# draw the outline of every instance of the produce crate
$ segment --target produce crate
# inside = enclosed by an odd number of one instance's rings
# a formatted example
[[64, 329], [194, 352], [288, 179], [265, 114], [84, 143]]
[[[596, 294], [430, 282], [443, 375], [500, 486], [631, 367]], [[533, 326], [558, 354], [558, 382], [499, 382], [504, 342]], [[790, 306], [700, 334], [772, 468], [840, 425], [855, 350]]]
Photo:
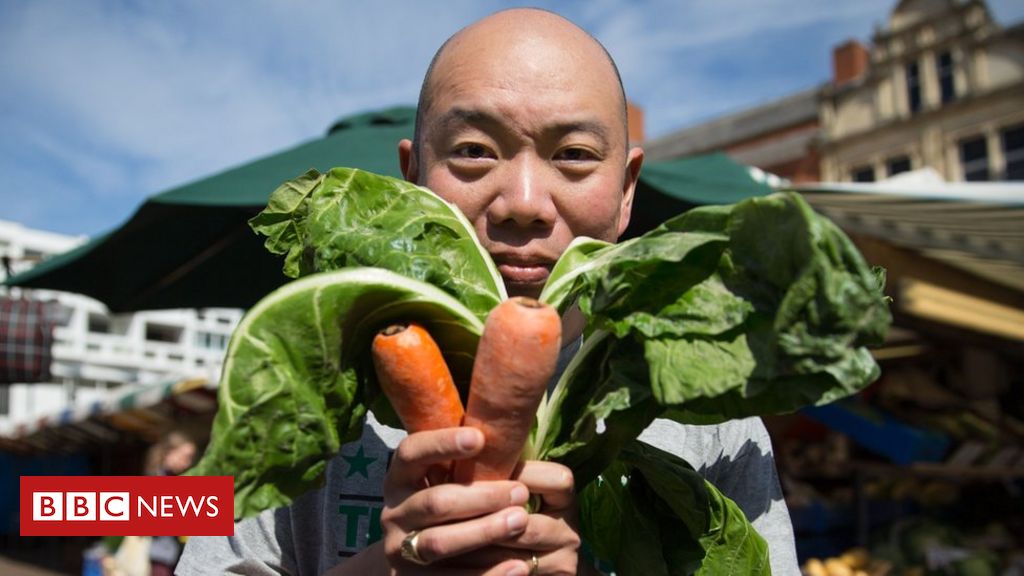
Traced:
[[845, 434], [864, 448], [899, 465], [906, 465], [916, 462], [937, 462], [943, 460], [950, 446], [950, 441], [946, 436], [935, 431], [917, 428], [897, 420], [886, 413], [864, 402], [853, 399], [847, 399], [826, 405], [806, 408], [801, 411], [808, 417], [832, 429]]

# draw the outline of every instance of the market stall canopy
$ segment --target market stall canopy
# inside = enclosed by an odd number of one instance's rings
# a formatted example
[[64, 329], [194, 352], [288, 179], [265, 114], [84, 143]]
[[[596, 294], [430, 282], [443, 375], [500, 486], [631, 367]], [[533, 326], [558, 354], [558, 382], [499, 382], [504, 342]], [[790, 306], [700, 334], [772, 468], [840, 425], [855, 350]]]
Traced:
[[913, 175], [876, 183], [820, 183], [795, 186], [816, 210], [829, 217], [851, 235], [869, 261], [888, 270], [890, 293], [894, 298], [894, 311], [904, 316], [945, 325], [1018, 343], [1024, 343], [1024, 184], [1015, 182], [969, 183], [946, 183], [925, 175], [924, 179]]
[[281, 274], [281, 261], [264, 250], [261, 240], [249, 229], [247, 221], [264, 207], [270, 194], [278, 185], [313, 168], [325, 170], [337, 165], [348, 165], [397, 176], [397, 142], [411, 133], [412, 113], [409, 108], [396, 108], [349, 118], [336, 123], [325, 137], [176, 188], [149, 198], [124, 225], [73, 250], [49, 260], [7, 281], [9, 285], [60, 290], [88, 295], [106, 304], [114, 312], [150, 309], [204, 307], [247, 307], [288, 279]]
[[[247, 221], [265, 207], [270, 194], [277, 186], [314, 168], [324, 171], [336, 166], [353, 167], [398, 177], [397, 142], [412, 135], [416, 110], [409, 107], [399, 107], [350, 117], [337, 122], [324, 137], [148, 198], [132, 217], [120, 227], [73, 250], [53, 258], [7, 281], [9, 285], [82, 293], [105, 303], [112, 312], [173, 308], [228, 307], [246, 308], [289, 279], [281, 273], [282, 261], [265, 250], [260, 239], [250, 229]], [[719, 155], [648, 164], [643, 170], [628, 236], [635, 235], [692, 206], [709, 203], [727, 203], [770, 192], [770, 188], [752, 178], [749, 169]]]
[[0, 422], [0, 451], [15, 453], [74, 453], [106, 444], [122, 443], [127, 439], [137, 439], [150, 444], [156, 442], [164, 431], [174, 428], [191, 419], [211, 419], [217, 407], [215, 385], [204, 378], [160, 382], [149, 385], [133, 385], [114, 391], [104, 398], [85, 403], [78, 403], [55, 412], [40, 414], [25, 418], [14, 417]]
[[713, 153], [678, 159], [646, 163], [641, 170], [641, 177], [637, 187], [633, 213], [624, 238], [637, 236], [655, 227], [671, 216], [701, 205], [735, 203], [747, 198], [769, 194], [773, 190], [757, 170], [736, 162], [723, 153]]

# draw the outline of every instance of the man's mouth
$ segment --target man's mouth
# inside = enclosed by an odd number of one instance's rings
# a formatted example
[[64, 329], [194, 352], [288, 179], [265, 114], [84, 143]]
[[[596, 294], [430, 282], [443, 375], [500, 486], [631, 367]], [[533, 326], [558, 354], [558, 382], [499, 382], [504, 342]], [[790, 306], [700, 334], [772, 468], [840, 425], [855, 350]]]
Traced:
[[509, 283], [522, 284], [543, 284], [547, 279], [550, 273], [550, 267], [545, 265], [524, 263], [506, 263], [502, 264], [498, 264], [498, 269], [503, 278]]
[[540, 289], [547, 280], [555, 261], [540, 254], [499, 253], [494, 255], [494, 259], [499, 271], [510, 291], [531, 293], [536, 291], [539, 295]]

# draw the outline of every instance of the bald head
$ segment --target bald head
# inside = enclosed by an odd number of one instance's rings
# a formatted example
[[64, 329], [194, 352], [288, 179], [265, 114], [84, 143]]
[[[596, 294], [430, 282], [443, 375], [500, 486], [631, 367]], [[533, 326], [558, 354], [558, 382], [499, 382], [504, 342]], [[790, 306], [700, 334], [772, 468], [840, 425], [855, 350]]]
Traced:
[[[621, 122], [624, 133], [628, 133], [625, 92], [619, 71], [612, 58], [603, 45], [588, 33], [568, 20], [552, 12], [533, 8], [515, 8], [496, 13], [472, 24], [455, 33], [436, 52], [429, 65], [422, 84], [418, 100], [413, 147], [414, 153], [418, 152], [423, 135], [423, 120], [433, 103], [438, 90], [452, 87], [439, 80], [447, 75], [451, 68], [471, 66], [485, 58], [499, 59], [510, 67], [535, 66], [538, 74], [546, 74], [545, 65], [586, 66], [607, 82], [607, 93], [621, 111]], [[541, 65], [517, 59], [517, 55], [525, 45], [535, 48], [529, 53], [536, 55], [540, 45], [553, 61]]]
[[510, 295], [539, 296], [555, 262], [576, 237], [585, 237], [614, 242], [627, 227], [643, 157], [642, 148], [629, 146], [623, 89], [616, 69], [604, 48], [585, 31], [553, 13], [532, 9], [501, 11], [458, 32], [437, 52], [424, 83], [417, 115], [416, 143], [405, 138], [398, 143], [399, 164], [406, 180], [425, 186], [458, 208], [473, 226], [482, 247], [491, 255]]

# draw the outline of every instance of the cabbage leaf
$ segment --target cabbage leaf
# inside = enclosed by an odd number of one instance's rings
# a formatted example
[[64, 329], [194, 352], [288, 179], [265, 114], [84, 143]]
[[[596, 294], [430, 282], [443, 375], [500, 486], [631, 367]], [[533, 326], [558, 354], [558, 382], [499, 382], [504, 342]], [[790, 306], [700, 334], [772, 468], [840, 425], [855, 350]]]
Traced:
[[[782, 193], [729, 205], [697, 208], [669, 220], [643, 236], [615, 245], [587, 238], [576, 239], [556, 263], [540, 298], [563, 311], [577, 304], [589, 322], [584, 343], [542, 406], [525, 456], [562, 462], [574, 470], [579, 491], [582, 533], [596, 554], [625, 574], [714, 574], [727, 565], [747, 573], [768, 573], [767, 548], [739, 509], [681, 460], [635, 440], [656, 417], [687, 423], [713, 423], [746, 416], [781, 413], [842, 398], [870, 384], [880, 373], [867, 348], [880, 343], [890, 322], [882, 272], [869, 268], [845, 234], [793, 193]], [[230, 342], [219, 391], [220, 404], [209, 449], [192, 473], [235, 475], [237, 517], [288, 504], [321, 482], [326, 462], [359, 433], [368, 409], [384, 422], [399, 425], [377, 384], [367, 352], [373, 333], [394, 320], [423, 322], [439, 342], [464, 394], [485, 315], [507, 295], [496, 268], [462, 213], [429, 190], [406, 182], [353, 169], [337, 168], [323, 175], [313, 171], [282, 185], [251, 224], [273, 253], [284, 255], [284, 273], [297, 279], [272, 293], [248, 312]]]

